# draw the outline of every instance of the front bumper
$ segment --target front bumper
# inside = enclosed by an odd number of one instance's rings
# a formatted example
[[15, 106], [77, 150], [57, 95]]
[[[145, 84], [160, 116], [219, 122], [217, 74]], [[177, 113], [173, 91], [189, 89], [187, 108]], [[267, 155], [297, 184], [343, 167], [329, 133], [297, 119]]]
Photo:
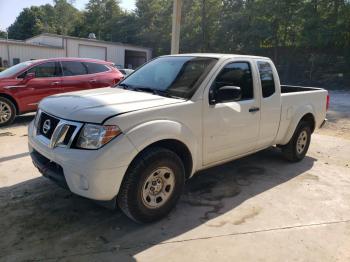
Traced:
[[31, 156], [34, 164], [44, 176], [52, 180], [61, 186], [68, 189], [72, 192], [81, 196], [95, 200], [102, 201], [112, 200], [117, 195], [125, 173], [131, 161], [137, 153], [136, 149], [125, 135], [121, 135], [99, 150], [84, 150], [60, 147], [50, 148], [49, 141], [44, 140], [34, 132], [34, 126], [33, 121], [29, 126], [28, 134], [29, 150]]
[[31, 158], [34, 165], [39, 171], [42, 175], [48, 178], [56, 183], [60, 186], [65, 189], [69, 189], [67, 182], [64, 175], [63, 168], [59, 165], [51, 161], [39, 153], [34, 149], [32, 149], [30, 153]]

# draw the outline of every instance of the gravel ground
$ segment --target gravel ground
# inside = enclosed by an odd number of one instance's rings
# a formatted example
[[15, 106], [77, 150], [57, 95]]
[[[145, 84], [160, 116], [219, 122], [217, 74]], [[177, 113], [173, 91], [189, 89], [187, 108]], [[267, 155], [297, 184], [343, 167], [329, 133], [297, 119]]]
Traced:
[[329, 122], [324, 129], [318, 131], [314, 134], [308, 155], [301, 163], [291, 164], [282, 160], [279, 149], [271, 148], [250, 156], [200, 173], [188, 182], [183, 196], [176, 208], [166, 219], [150, 225], [138, 225], [132, 222], [119, 211], [105, 209], [86, 199], [81, 198], [61, 189], [41, 176], [33, 166], [27, 152], [27, 141], [26, 128], [33, 115], [20, 116], [12, 127], [0, 129], [0, 261], [223, 261], [350, 261], [350, 93], [340, 92], [331, 92], [331, 106], [328, 116]]

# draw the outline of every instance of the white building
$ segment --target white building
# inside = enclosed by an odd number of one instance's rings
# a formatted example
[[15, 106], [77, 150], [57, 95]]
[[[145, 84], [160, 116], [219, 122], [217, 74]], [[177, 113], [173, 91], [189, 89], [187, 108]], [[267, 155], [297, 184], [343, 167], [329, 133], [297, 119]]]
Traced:
[[82, 38], [44, 33], [22, 41], [1, 39], [0, 40], [0, 67], [5, 66], [11, 66], [20, 62], [35, 59], [58, 57], [79, 57], [99, 59], [113, 62], [118, 66], [128, 68], [136, 68], [152, 58], [152, 49], [133, 45], [120, 43], [103, 41], [94, 39]]

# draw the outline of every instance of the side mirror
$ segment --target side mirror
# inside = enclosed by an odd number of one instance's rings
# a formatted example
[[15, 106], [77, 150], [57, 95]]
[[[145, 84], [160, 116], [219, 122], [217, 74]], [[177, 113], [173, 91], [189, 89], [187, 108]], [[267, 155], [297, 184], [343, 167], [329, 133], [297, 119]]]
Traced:
[[241, 88], [237, 86], [222, 86], [215, 90], [214, 89], [210, 89], [209, 94], [209, 104], [211, 104], [211, 105], [223, 102], [228, 102], [237, 101], [241, 100], [242, 95]]
[[24, 83], [26, 83], [33, 79], [34, 77], [35, 79], [35, 73], [27, 73], [23, 80]]

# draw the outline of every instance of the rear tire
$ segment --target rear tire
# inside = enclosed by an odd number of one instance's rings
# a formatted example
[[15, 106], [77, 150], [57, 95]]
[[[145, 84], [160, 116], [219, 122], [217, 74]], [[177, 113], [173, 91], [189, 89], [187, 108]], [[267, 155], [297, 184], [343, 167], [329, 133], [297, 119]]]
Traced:
[[0, 97], [0, 127], [6, 126], [10, 124], [14, 121], [16, 114], [16, 108], [14, 104], [9, 99], [2, 97]]
[[305, 156], [308, 150], [311, 140], [311, 128], [309, 123], [304, 121], [303, 121], [298, 124], [298, 125], [292, 137], [288, 143], [288, 144], [281, 146], [282, 152], [285, 159], [291, 162], [298, 162], [302, 160]]
[[143, 151], [132, 163], [128, 169], [120, 189], [117, 199], [118, 204], [122, 211], [131, 219], [139, 223], [147, 223], [159, 220], [168, 214], [176, 204], [183, 190], [185, 179], [185, 168], [180, 158], [173, 151], [159, 147], [153, 147]]

